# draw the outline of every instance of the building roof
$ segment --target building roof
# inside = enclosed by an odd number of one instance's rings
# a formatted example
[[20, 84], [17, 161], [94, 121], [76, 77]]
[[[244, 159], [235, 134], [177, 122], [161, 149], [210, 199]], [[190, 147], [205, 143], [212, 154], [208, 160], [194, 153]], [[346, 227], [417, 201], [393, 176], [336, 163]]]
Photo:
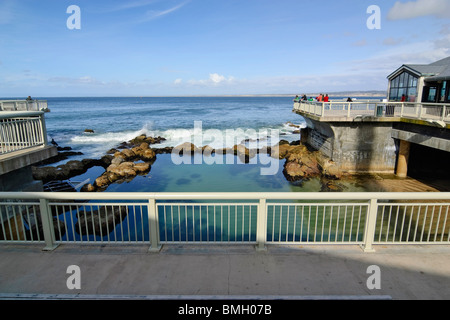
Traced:
[[388, 76], [388, 79], [392, 79], [396, 76], [402, 71], [406, 70], [418, 76], [426, 77], [425, 81], [433, 81], [446, 80], [450, 79], [450, 56], [427, 65], [423, 64], [405, 64], [403, 65]]

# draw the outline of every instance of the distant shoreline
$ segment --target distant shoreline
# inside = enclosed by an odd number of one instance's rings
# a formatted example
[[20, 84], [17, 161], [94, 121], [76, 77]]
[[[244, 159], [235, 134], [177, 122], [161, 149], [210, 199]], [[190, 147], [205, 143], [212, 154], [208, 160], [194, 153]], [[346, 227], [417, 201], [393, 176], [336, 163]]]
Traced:
[[[334, 96], [341, 97], [362, 97], [385, 98], [388, 94], [384, 91], [377, 91], [359, 91], [337, 92], [328, 92], [326, 91], [314, 93], [307, 93], [303, 92], [288, 94], [233, 94], [203, 95], [168, 95], [154, 96], [150, 95], [148, 96], [144, 95], [120, 96], [46, 96], [38, 97], [38, 99], [51, 98], [196, 98], [233, 97], [294, 97], [297, 95], [304, 95], [315, 97], [319, 95], [320, 93], [327, 94], [332, 97]], [[17, 97], [13, 98], [9, 97], [6, 99], [25, 99], [22, 97]], [[0, 98], [0, 100], [4, 99], [6, 98]]]

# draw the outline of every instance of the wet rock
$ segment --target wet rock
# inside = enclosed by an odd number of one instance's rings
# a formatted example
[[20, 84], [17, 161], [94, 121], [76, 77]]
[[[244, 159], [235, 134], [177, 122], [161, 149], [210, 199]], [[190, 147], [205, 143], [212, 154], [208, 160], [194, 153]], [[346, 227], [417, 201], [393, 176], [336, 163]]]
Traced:
[[142, 155], [141, 158], [142, 160], [147, 161], [154, 160], [156, 156], [156, 153], [151, 149], [148, 149], [144, 150]]
[[96, 189], [93, 185], [89, 183], [90, 184], [87, 184], [83, 185], [80, 191], [83, 192], [94, 192]]
[[344, 191], [345, 187], [341, 184], [335, 181], [322, 181], [321, 193], [322, 192], [340, 192]]
[[113, 231], [116, 226], [121, 223], [127, 216], [128, 212], [126, 206], [109, 206], [103, 207], [103, 206], [98, 209], [91, 212], [85, 211], [80, 211], [78, 220], [74, 228], [76, 232], [80, 232], [82, 236], [83, 235], [101, 235], [105, 236]]
[[172, 152], [183, 155], [187, 155], [191, 154], [192, 155], [197, 152], [201, 152], [202, 150], [201, 148], [197, 148], [193, 143], [186, 142], [184, 143], [179, 145], [173, 148]]

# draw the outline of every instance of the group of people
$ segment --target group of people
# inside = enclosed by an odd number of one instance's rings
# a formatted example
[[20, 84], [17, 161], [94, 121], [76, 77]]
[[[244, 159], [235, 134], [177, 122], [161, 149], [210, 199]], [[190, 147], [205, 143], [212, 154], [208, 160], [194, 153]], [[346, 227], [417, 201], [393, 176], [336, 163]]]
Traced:
[[329, 98], [328, 94], [325, 95], [321, 93], [315, 99], [311, 97], [309, 98], [308, 99], [306, 95], [302, 95], [301, 99], [297, 94], [294, 100], [294, 102], [307, 101], [327, 102], [329, 102]]

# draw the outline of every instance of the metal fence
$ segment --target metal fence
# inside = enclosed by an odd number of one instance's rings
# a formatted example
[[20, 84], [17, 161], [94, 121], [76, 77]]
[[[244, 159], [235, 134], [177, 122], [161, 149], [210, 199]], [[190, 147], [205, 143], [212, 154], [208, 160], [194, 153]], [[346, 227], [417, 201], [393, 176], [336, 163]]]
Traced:
[[5, 154], [20, 150], [47, 144], [46, 132], [43, 112], [39, 112], [21, 116], [17, 113], [9, 114], [0, 114], [0, 154]]
[[189, 243], [206, 244], [253, 244], [260, 250], [271, 244], [352, 244], [361, 245], [365, 251], [373, 251], [373, 244], [450, 244], [450, 218], [449, 213], [450, 193], [150, 193], [0, 193], [0, 243], [45, 243], [45, 250], [51, 250], [63, 243], [97, 244], [104, 243], [133, 244], [139, 243], [150, 245], [150, 251], [158, 251], [163, 244]]

